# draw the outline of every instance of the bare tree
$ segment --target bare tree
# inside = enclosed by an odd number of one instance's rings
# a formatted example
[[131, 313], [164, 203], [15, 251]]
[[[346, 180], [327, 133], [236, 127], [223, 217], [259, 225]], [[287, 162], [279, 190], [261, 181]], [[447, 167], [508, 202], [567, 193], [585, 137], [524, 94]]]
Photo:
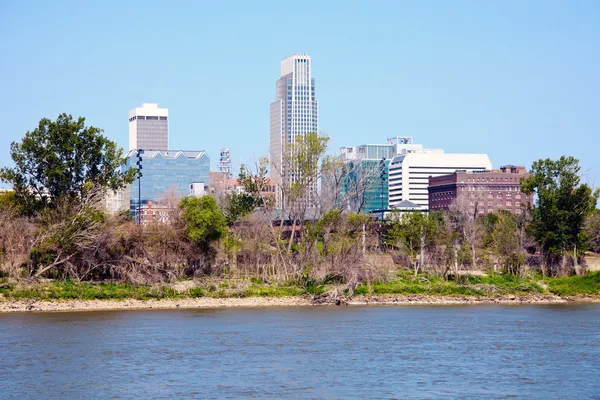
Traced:
[[[284, 254], [291, 254], [293, 244], [296, 238], [297, 226], [300, 230], [307, 219], [309, 209], [311, 212], [310, 219], [315, 219], [318, 201], [317, 185], [322, 173], [320, 166], [320, 160], [327, 149], [328, 137], [314, 133], [309, 134], [296, 136], [294, 141], [284, 149], [284, 154], [281, 166], [277, 163], [273, 163], [273, 168], [278, 169], [273, 175], [280, 177], [277, 186], [278, 195], [277, 207], [280, 214], [280, 226], [275, 242], [282, 260], [286, 264]], [[286, 218], [291, 222], [290, 238], [287, 242], [287, 249], [281, 249], [282, 234]]]
[[345, 161], [337, 157], [326, 157], [322, 163], [321, 192], [322, 199], [321, 204], [322, 213], [331, 209], [348, 210], [354, 212], [361, 212], [368, 201], [375, 197], [381, 195], [376, 191], [381, 183], [379, 178], [381, 172], [378, 164], [368, 161]]
[[35, 235], [36, 229], [34, 224], [30, 222], [28, 218], [21, 216], [15, 208], [7, 205], [8, 206], [0, 206], [0, 236], [0, 272], [3, 272], [14, 278], [18, 277], [22, 265], [26, 265]]
[[470, 251], [472, 268], [477, 268], [477, 263], [478, 257], [477, 252], [480, 245], [483, 234], [483, 227], [477, 221], [478, 217], [482, 214], [485, 200], [485, 195], [483, 191], [477, 189], [477, 187], [469, 187], [469, 191], [460, 193], [451, 207], [451, 212], [453, 215], [452, 221], [455, 229], [462, 237], [468, 246]]
[[56, 202], [56, 206], [52, 210], [47, 210], [40, 215], [38, 222], [39, 226], [37, 236], [32, 247], [33, 261], [35, 269], [32, 273], [32, 278], [37, 278], [49, 271], [67, 263], [80, 252], [93, 248], [98, 240], [98, 235], [102, 227], [102, 221], [104, 194], [101, 188], [92, 187], [86, 190], [79, 201], [74, 202], [67, 199], [63, 199]]

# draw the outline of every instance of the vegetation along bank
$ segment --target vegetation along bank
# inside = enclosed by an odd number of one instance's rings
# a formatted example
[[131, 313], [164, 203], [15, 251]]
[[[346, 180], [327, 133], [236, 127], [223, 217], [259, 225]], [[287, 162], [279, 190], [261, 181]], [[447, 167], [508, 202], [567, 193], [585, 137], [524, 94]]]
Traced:
[[[85, 126], [85, 119], [63, 114], [55, 120], [44, 119], [19, 142], [11, 144], [13, 166], [0, 169], [0, 179], [13, 189], [0, 194], [0, 309], [49, 309], [48, 304], [102, 304], [97, 307], [153, 304], [189, 306], [233, 305], [350, 304], [407, 302], [527, 302], [596, 299], [599, 294], [599, 275], [594, 270], [600, 250], [600, 214], [595, 207], [599, 192], [581, 182], [579, 162], [572, 157], [537, 160], [521, 183], [521, 191], [536, 198], [533, 205], [524, 205], [521, 213], [499, 212], [482, 216], [477, 211], [477, 198], [457, 203], [450, 211], [423, 213], [391, 213], [383, 220], [361, 212], [360, 206], [373, 190], [360, 181], [341, 190], [345, 167], [339, 160], [325, 156], [328, 138], [313, 133], [297, 139], [285, 161], [287, 170], [300, 170], [301, 178], [274, 188], [282, 199], [276, 208], [272, 190], [268, 190], [268, 158], [262, 158], [253, 166], [242, 166], [238, 177], [243, 191], [221, 191], [214, 186], [206, 196], [166, 200], [162, 221], [138, 224], [129, 213], [107, 214], [104, 201], [110, 192], [124, 189], [136, 179], [137, 170], [125, 168], [124, 152], [96, 127]], [[309, 203], [306, 196], [317, 183], [323, 190]], [[348, 211], [349, 202], [360, 205], [356, 213]]]

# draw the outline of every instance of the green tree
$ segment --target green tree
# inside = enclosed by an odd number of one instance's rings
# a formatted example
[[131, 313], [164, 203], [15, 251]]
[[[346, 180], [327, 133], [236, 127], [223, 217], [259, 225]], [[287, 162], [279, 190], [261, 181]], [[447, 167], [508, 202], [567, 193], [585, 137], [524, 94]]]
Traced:
[[180, 205], [182, 216], [185, 226], [185, 234], [188, 240], [194, 244], [203, 251], [208, 251], [212, 243], [221, 239], [227, 233], [227, 222], [226, 218], [220, 210], [214, 197], [206, 195], [201, 197], [186, 197], [181, 200]]
[[254, 198], [255, 207], [270, 206], [270, 199], [264, 198], [264, 193], [268, 191], [269, 183], [269, 178], [267, 177], [269, 161], [267, 157], [261, 157], [255, 167], [255, 172], [253, 172], [243, 164], [240, 167], [240, 171], [238, 179], [245, 192], [246, 193]]
[[8, 191], [4, 192], [0, 192], [0, 209], [18, 209], [18, 204], [16, 200], [15, 192], [13, 191]]
[[58, 199], [80, 200], [90, 188], [118, 190], [135, 179], [135, 170], [131, 169], [125, 172], [118, 171], [125, 162], [122, 149], [103, 135], [101, 129], [91, 126], [85, 126], [85, 120], [82, 116], [75, 121], [71, 115], [60, 114], [55, 122], [45, 118], [40, 121], [36, 129], [27, 132], [21, 142], [12, 142], [10, 153], [15, 165], [13, 168], [0, 168], [0, 180], [11, 184], [15, 192], [15, 200], [25, 212], [30, 214], [48, 207], [56, 206]]
[[576, 274], [579, 270], [577, 258], [585, 251], [585, 239], [582, 233], [585, 221], [595, 208], [598, 193], [593, 194], [590, 186], [580, 183], [580, 168], [578, 160], [572, 157], [562, 156], [559, 160], [543, 159], [533, 163], [530, 176], [522, 181], [521, 190], [528, 195], [534, 193], [537, 198], [532, 210], [532, 221], [530, 225], [530, 232], [546, 255], [555, 256], [562, 256], [561, 272], [566, 274], [566, 256], [572, 253]]
[[232, 191], [232, 192], [226, 194], [223, 208], [223, 212], [226, 218], [228, 226], [231, 226], [241, 218], [249, 214], [257, 207], [260, 202], [260, 198], [256, 198], [248, 193]]
[[435, 241], [438, 230], [438, 217], [433, 213], [428, 213], [412, 212], [410, 213], [405, 213], [397, 218], [393, 218], [391, 222], [391, 226], [386, 235], [386, 241], [396, 245], [404, 251], [411, 259], [415, 268], [415, 275], [424, 267], [426, 259], [426, 251]]
[[315, 133], [308, 133], [304, 135], [297, 135], [292, 143], [286, 151], [284, 158], [285, 165], [282, 176], [282, 183], [280, 189], [282, 197], [281, 201], [282, 213], [280, 232], [282, 231], [284, 218], [287, 210], [292, 220], [292, 232], [288, 245], [288, 253], [291, 251], [295, 236], [297, 222], [302, 227], [306, 218], [308, 209], [317, 205], [317, 198], [313, 197], [317, 191], [317, 183], [321, 176], [320, 160], [326, 151], [329, 138]]
[[259, 207], [270, 205], [272, 199], [264, 197], [264, 193], [268, 190], [268, 182], [267, 173], [268, 159], [262, 156], [256, 166], [256, 172], [254, 173], [247, 168], [244, 164], [241, 165], [238, 180], [243, 189], [242, 193], [233, 191], [226, 194], [223, 209], [225, 215], [230, 226], [243, 217], [249, 214]]
[[519, 231], [519, 227], [516, 220], [516, 217], [507, 212], [503, 212], [498, 214], [492, 229], [493, 229], [491, 234], [493, 247], [502, 264], [508, 273], [513, 274], [519, 274], [526, 259], [526, 254], [523, 247], [523, 244], [520, 239]]

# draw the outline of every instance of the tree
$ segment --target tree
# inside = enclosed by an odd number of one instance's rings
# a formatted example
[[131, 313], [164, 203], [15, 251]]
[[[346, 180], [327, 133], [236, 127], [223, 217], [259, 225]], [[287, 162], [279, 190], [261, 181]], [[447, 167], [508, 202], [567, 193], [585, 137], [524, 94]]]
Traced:
[[292, 221], [291, 235], [288, 244], [288, 254], [291, 250], [295, 237], [297, 223], [304, 224], [308, 209], [317, 205], [317, 183], [321, 176], [320, 160], [327, 149], [328, 137], [313, 133], [307, 133], [303, 135], [297, 135], [292, 144], [288, 146], [284, 154], [284, 163], [282, 171], [276, 171], [283, 177], [279, 189], [281, 196], [281, 223], [279, 232], [282, 233], [285, 216], [288, 215]]
[[242, 192], [231, 191], [224, 196], [223, 209], [225, 215], [230, 226], [243, 217], [249, 214], [260, 207], [265, 207], [269, 208], [273, 203], [273, 199], [269, 197], [265, 197], [265, 192], [267, 192], [269, 187], [267, 173], [268, 159], [262, 156], [256, 165], [256, 172], [254, 173], [243, 164], [241, 165], [238, 180], [243, 190]]
[[413, 263], [416, 275], [420, 269], [424, 268], [426, 257], [426, 251], [434, 241], [438, 230], [438, 225], [437, 216], [432, 213], [428, 214], [417, 212], [410, 212], [392, 220], [390, 229], [388, 231], [386, 240], [399, 247], [410, 257]]
[[600, 253], [600, 212], [597, 208], [594, 212], [589, 215], [586, 221], [585, 228], [585, 234], [587, 241], [589, 250], [590, 250], [596, 253]]
[[249, 214], [257, 207], [258, 199], [247, 193], [232, 191], [225, 195], [225, 198], [223, 208], [223, 212], [226, 218], [228, 225], [231, 226], [241, 218]]
[[468, 194], [464, 193], [458, 196], [456, 200], [451, 207], [452, 221], [454, 228], [459, 234], [469, 248], [472, 268], [477, 268], [477, 251], [484, 236], [484, 232], [483, 225], [479, 223], [478, 219], [479, 215], [479, 211], [484, 201], [484, 194], [480, 191], [470, 191]]
[[521, 240], [521, 236], [519, 233], [519, 227], [515, 217], [511, 214], [507, 212], [503, 212], [498, 215], [493, 227], [491, 235], [493, 247], [501, 262], [508, 273], [517, 274], [521, 273], [521, 267], [526, 259], [526, 254], [524, 250], [524, 244]]
[[221, 239], [227, 233], [227, 222], [225, 217], [220, 210], [214, 197], [206, 195], [201, 197], [186, 197], [181, 200], [180, 207], [183, 221], [185, 225], [185, 234], [188, 240], [195, 245], [202, 251], [208, 251], [212, 243]]
[[21, 142], [12, 142], [10, 153], [15, 165], [13, 168], [0, 168], [0, 180], [11, 184], [15, 192], [15, 199], [27, 214], [32, 214], [45, 208], [56, 206], [59, 198], [70, 201], [81, 200], [91, 187], [99, 187], [112, 190], [119, 190], [135, 178], [135, 169], [122, 172], [118, 170], [125, 162], [122, 149], [103, 135], [101, 129], [91, 126], [85, 126], [85, 120], [82, 116], [75, 121], [71, 115], [60, 114], [55, 122], [45, 118], [40, 121], [36, 129], [27, 132]]
[[340, 210], [349, 210], [353, 212], [360, 213], [363, 209], [369, 200], [375, 197], [379, 197], [381, 194], [379, 189], [381, 185], [381, 170], [379, 161], [368, 160], [356, 161], [344, 161], [337, 157], [329, 156], [323, 158], [321, 184], [322, 206], [325, 212], [332, 208], [336, 208]]
[[106, 216], [101, 210], [102, 196], [103, 194], [100, 189], [88, 188], [83, 191], [83, 197], [77, 201], [72, 201], [67, 197], [61, 197], [57, 199], [53, 206], [44, 208], [35, 219], [38, 227], [29, 256], [30, 266], [29, 274], [34, 278], [46, 275], [63, 278], [68, 276], [73, 277], [78, 275], [77, 266], [74, 262], [81, 254], [95, 247], [102, 231]]
[[531, 234], [535, 238], [545, 255], [555, 256], [562, 256], [561, 273], [566, 273], [566, 261], [568, 253], [572, 255], [576, 273], [579, 273], [578, 256], [584, 253], [586, 245], [584, 235], [582, 235], [585, 220], [595, 209], [598, 193], [593, 193], [590, 186], [580, 183], [580, 168], [578, 160], [572, 157], [562, 156], [559, 160], [543, 159], [533, 163], [530, 176], [522, 180], [521, 187], [522, 192], [528, 195], [535, 193], [537, 198], [532, 210], [532, 221], [530, 225]]
[[273, 205], [273, 198], [269, 197], [265, 198], [264, 194], [269, 190], [269, 180], [267, 177], [269, 161], [267, 157], [261, 157], [255, 165], [255, 172], [252, 171], [243, 164], [240, 167], [240, 171], [238, 179], [245, 192], [254, 198], [255, 207], [260, 207], [265, 206], [269, 207]]

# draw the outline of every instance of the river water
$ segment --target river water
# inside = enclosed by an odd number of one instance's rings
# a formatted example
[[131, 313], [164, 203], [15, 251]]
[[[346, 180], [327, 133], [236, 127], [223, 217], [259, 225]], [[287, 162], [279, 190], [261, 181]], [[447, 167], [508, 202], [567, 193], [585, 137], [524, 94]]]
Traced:
[[0, 314], [0, 399], [134, 399], [249, 398], [348, 399], [439, 398], [600, 399], [600, 305], [545, 305], [541, 306], [335, 307], [139, 311]]

